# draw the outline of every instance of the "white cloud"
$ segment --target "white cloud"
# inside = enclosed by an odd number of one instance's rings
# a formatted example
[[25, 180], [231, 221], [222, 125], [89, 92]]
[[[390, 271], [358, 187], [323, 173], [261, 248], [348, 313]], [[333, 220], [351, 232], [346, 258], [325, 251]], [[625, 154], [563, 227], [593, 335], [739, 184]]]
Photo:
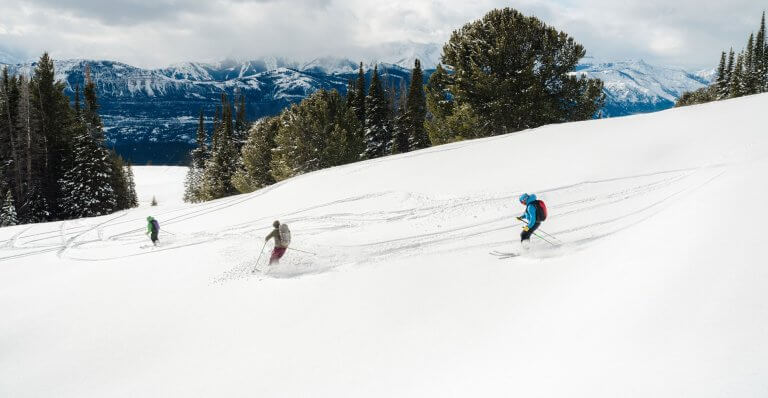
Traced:
[[626, 1], [604, 0], [482, 0], [469, 2], [461, 0], [217, 0], [202, 1], [184, 0], [143, 0], [121, 1], [87, 0], [4, 0], [3, 12], [0, 16], [0, 49], [35, 56], [46, 49], [56, 58], [84, 57], [114, 59], [141, 66], [159, 66], [187, 60], [217, 60], [227, 57], [243, 58], [270, 55], [307, 58], [326, 55], [364, 56], [380, 43], [393, 41], [444, 42], [453, 30], [494, 8], [510, 6], [567, 32], [586, 47], [589, 53], [605, 58], [643, 58], [652, 62], [677, 64], [685, 66], [708, 66], [716, 61], [721, 50], [731, 46], [741, 49], [749, 32], [757, 28], [761, 7], [752, 0], [710, 1], [676, 0], [642, 0]]

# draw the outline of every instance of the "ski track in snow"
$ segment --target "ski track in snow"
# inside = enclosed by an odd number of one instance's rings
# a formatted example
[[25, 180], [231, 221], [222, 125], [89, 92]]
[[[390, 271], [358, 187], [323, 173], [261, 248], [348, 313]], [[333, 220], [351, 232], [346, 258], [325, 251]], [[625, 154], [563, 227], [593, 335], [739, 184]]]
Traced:
[[[293, 227], [295, 247], [318, 254], [312, 255], [290, 249], [279, 265], [266, 266], [272, 245], [265, 247], [257, 275], [261, 278], [286, 279], [326, 272], [335, 268], [355, 264], [362, 258], [373, 263], [400, 257], [478, 249], [494, 249], [517, 250], [519, 230], [523, 224], [513, 218], [523, 212], [516, 198], [523, 191], [506, 194], [479, 194], [463, 197], [437, 199], [405, 192], [378, 192], [309, 205], [291, 212], [257, 217], [218, 230], [181, 232], [173, 226], [207, 217], [255, 199], [281, 184], [265, 190], [206, 203], [163, 210], [154, 215], [162, 222], [160, 247], [146, 247], [144, 216], [130, 217], [130, 211], [104, 218], [74, 220], [60, 223], [58, 229], [37, 232], [34, 225], [23, 230], [7, 241], [0, 260], [13, 259], [55, 253], [60, 257], [73, 260], [95, 262], [150, 255], [223, 241], [222, 257], [230, 267], [224, 273], [213, 278], [214, 283], [250, 278], [263, 237], [270, 231], [271, 220], [277, 217]], [[540, 228], [563, 242], [556, 249], [537, 237], [533, 237], [531, 250], [521, 256], [534, 259], [561, 255], [633, 226], [661, 211], [660, 205], [709, 181], [725, 171], [726, 164], [578, 182], [562, 187], [540, 187], [537, 191], [548, 204], [549, 218]], [[375, 240], [344, 242], [344, 236], [355, 236], [361, 231], [374, 231], [382, 223], [409, 233]], [[349, 209], [381, 209], [370, 211], [350, 211]], [[339, 242], [335, 246], [327, 243], [329, 239]], [[354, 164], [351, 173], [359, 172]], [[175, 232], [162, 232], [168, 227]]]

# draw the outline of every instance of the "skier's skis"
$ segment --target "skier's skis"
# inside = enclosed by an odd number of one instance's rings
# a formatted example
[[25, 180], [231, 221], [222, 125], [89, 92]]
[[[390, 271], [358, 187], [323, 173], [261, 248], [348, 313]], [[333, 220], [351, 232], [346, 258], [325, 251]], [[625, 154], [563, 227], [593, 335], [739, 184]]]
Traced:
[[520, 253], [508, 252], [503, 252], [496, 250], [492, 250], [494, 251], [489, 252], [489, 254], [493, 255], [499, 258], [499, 259], [503, 259], [516, 257], [520, 255]]

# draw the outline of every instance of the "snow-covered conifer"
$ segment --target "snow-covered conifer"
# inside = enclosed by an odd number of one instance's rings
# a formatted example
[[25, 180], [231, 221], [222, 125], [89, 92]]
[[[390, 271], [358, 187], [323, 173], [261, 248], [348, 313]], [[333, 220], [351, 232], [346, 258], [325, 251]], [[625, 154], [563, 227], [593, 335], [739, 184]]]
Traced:
[[13, 198], [11, 191], [7, 189], [7, 192], [0, 208], [0, 227], [11, 226], [18, 224], [18, 220]]
[[374, 69], [369, 89], [365, 101], [366, 114], [364, 139], [365, 145], [365, 157], [370, 159], [380, 157], [389, 153], [392, 136], [391, 126], [388, 113], [388, 100], [380, 80], [377, 65]]

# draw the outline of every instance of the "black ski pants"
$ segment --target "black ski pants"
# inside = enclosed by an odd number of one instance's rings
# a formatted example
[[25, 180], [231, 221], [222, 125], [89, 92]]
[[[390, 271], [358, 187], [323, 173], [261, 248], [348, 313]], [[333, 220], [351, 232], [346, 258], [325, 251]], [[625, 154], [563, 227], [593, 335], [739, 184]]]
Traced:
[[532, 234], [538, 229], [540, 225], [540, 221], [536, 221], [532, 228], [531, 228], [527, 231], [522, 231], [520, 237], [521, 235], [521, 242], [525, 240], [529, 240]]

